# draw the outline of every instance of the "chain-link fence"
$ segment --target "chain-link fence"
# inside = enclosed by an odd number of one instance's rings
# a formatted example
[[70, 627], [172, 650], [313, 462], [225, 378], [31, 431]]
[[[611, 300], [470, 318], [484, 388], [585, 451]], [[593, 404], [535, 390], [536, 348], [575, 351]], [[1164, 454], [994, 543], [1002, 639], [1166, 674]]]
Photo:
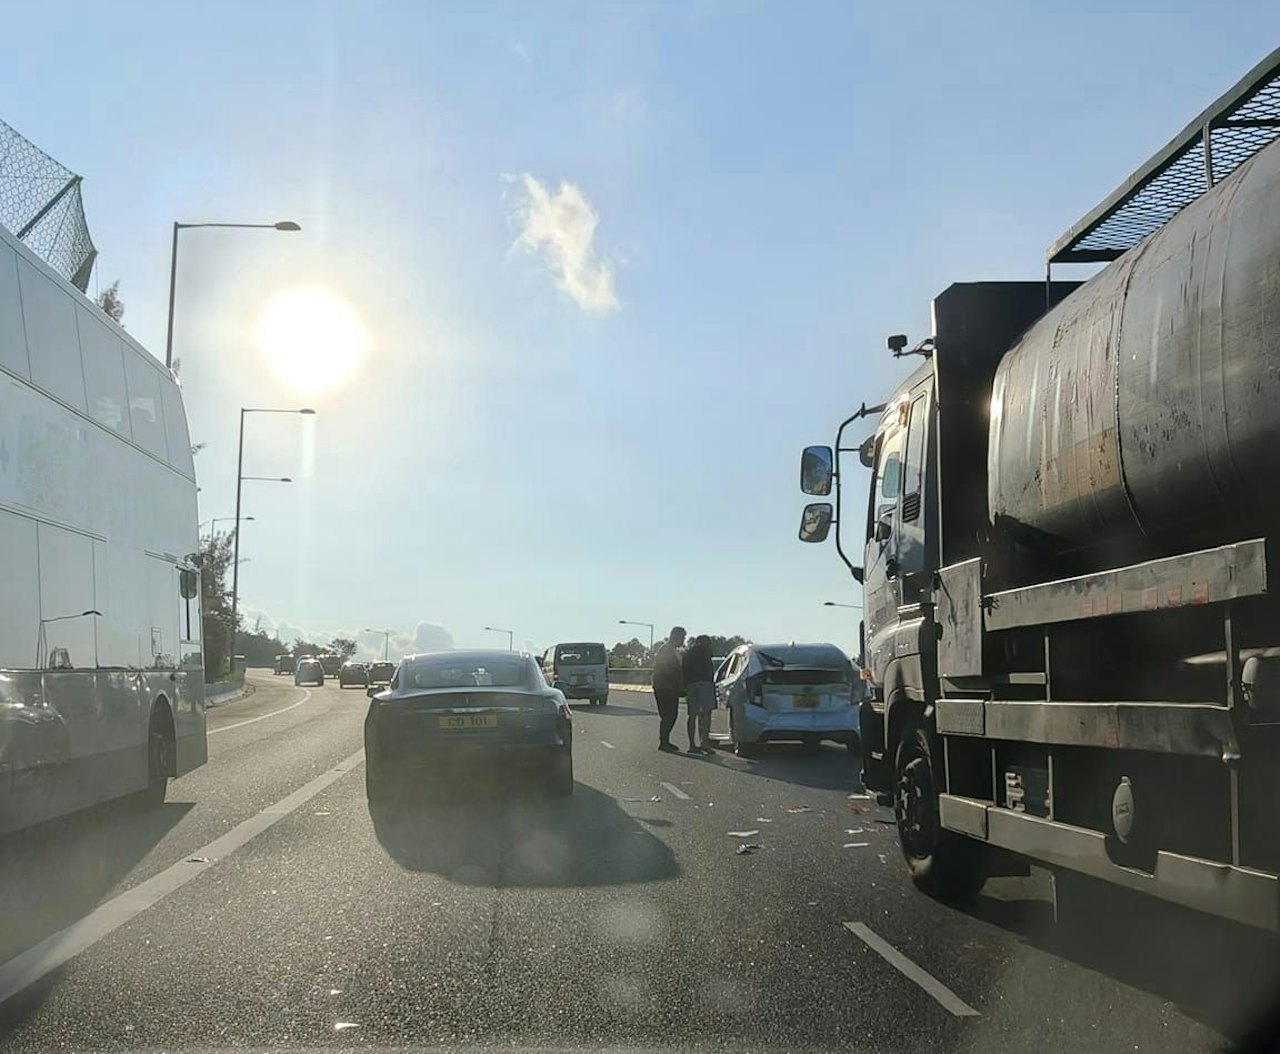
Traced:
[[80, 178], [49, 156], [4, 122], [0, 120], [0, 222], [63, 276], [83, 291], [87, 288], [96, 253], [86, 222], [80, 190]]

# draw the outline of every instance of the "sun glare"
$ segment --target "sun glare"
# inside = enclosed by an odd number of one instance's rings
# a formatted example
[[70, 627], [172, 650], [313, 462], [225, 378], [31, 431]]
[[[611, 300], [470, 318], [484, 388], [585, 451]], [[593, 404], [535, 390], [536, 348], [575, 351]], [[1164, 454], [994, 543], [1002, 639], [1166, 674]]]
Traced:
[[254, 326], [253, 337], [269, 368], [282, 383], [299, 395], [323, 394], [347, 382], [359, 369], [368, 350], [369, 339], [360, 319], [342, 298], [322, 287], [312, 286], [281, 291], [271, 298]]

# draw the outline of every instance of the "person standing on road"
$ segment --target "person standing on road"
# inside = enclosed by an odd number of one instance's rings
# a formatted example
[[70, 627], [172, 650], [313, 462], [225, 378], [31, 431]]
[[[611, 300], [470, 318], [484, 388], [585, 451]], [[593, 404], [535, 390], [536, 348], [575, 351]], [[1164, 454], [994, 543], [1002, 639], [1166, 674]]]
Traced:
[[710, 744], [711, 715], [716, 703], [713, 679], [714, 675], [711, 642], [707, 635], [698, 635], [683, 656], [682, 669], [687, 701], [687, 713], [688, 753], [713, 754]]
[[680, 649], [687, 635], [684, 627], [674, 626], [667, 640], [658, 650], [653, 662], [652, 687], [660, 718], [660, 740], [658, 750], [679, 753], [679, 748], [670, 742], [670, 735], [678, 717], [679, 701], [683, 688], [682, 660]]

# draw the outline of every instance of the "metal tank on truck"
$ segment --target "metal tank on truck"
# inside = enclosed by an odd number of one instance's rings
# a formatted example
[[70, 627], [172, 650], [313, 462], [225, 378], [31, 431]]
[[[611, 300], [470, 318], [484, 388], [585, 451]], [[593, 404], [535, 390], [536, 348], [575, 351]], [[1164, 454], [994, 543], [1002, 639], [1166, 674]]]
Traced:
[[[1280, 933], [1280, 830], [1272, 820], [1280, 792], [1280, 605], [1271, 581], [1280, 526], [1280, 312], [1280, 142], [1280, 48], [1267, 57], [1051, 247], [1045, 282], [960, 282], [933, 303], [933, 336], [911, 348], [905, 337], [889, 338], [894, 355], [919, 355], [924, 361], [881, 405], [863, 406], [840, 425], [833, 447], [808, 447], [801, 462], [801, 490], [834, 499], [805, 507], [800, 539], [821, 542], [835, 527], [837, 550], [864, 593], [861, 664], [871, 692], [860, 708], [864, 784], [894, 810], [904, 859], [918, 886], [943, 897], [967, 893], [991, 874], [1038, 864], [1052, 870], [1058, 894], [1100, 881], [1251, 926]], [[1108, 262], [1083, 285], [1050, 281], [1054, 263]], [[871, 472], [869, 488], [849, 498], [854, 457]], [[870, 417], [877, 420], [869, 437], [850, 433]]]
[[1280, 291], [1280, 144], [1272, 144], [1037, 321], [999, 363], [992, 390], [988, 474], [990, 516], [1024, 538], [1040, 537], [1053, 548], [1093, 549], [1104, 540], [1143, 539], [1139, 548], [1152, 555], [1184, 549], [1189, 538], [1208, 546], [1280, 526]]

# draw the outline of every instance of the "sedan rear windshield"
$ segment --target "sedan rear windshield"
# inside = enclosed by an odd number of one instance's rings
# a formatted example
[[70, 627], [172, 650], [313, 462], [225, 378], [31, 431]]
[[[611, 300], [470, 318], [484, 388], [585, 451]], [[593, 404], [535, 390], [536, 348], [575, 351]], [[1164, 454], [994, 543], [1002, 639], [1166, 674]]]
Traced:
[[802, 685], [845, 684], [850, 682], [852, 678], [850, 670], [811, 668], [790, 668], [778, 670], [765, 670], [763, 676], [765, 683], [784, 685]]
[[606, 662], [604, 645], [600, 644], [565, 644], [557, 647], [555, 663], [566, 665], [602, 665]]
[[424, 689], [490, 687], [525, 687], [530, 679], [528, 660], [487, 659], [474, 661], [444, 660], [409, 665], [404, 672], [404, 687]]

